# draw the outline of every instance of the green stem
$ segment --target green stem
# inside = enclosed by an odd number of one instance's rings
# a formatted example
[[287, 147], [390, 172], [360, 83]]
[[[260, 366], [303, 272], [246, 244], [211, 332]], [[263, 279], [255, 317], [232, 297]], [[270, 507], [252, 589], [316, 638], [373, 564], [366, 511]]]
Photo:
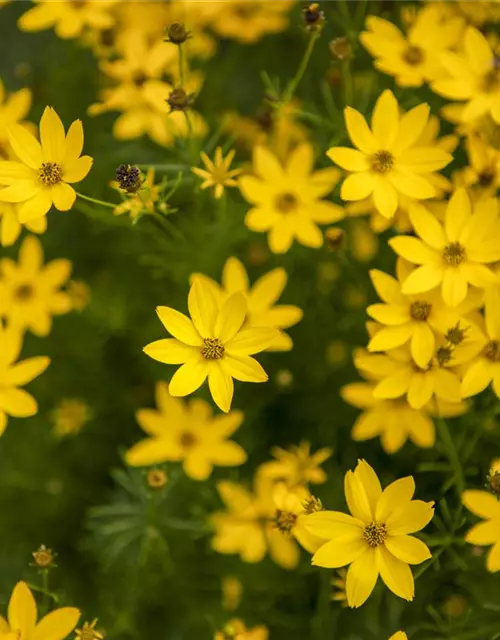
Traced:
[[118, 205], [97, 199], [87, 196], [76, 191], [76, 195], [83, 200], [102, 206], [109, 208], [115, 209]]
[[353, 106], [353, 99], [354, 95], [353, 86], [353, 79], [351, 71], [351, 65], [350, 60], [345, 60], [342, 65], [343, 70], [344, 90], [344, 98], [345, 106]]
[[42, 604], [44, 612], [47, 613], [50, 611], [50, 601], [49, 578], [49, 570], [43, 570], [41, 574], [42, 578], [42, 587], [41, 585], [43, 596], [43, 602]]
[[179, 77], [180, 85], [184, 88], [185, 81], [184, 72], [184, 54], [182, 46], [182, 44], [179, 44], [178, 47], [179, 56], [178, 54], [179, 72]]
[[454, 471], [456, 487], [456, 490], [461, 503], [461, 496], [465, 489], [465, 482], [463, 470], [458, 453], [448, 427], [447, 423], [444, 419], [440, 418], [438, 420], [438, 429], [451, 466]]
[[289, 83], [287, 88], [283, 96], [282, 101], [285, 104], [291, 100], [296, 90], [306, 71], [313, 52], [314, 47], [319, 37], [320, 33], [319, 31], [317, 32], [312, 32], [309, 39], [308, 44], [305, 51], [299, 66], [295, 75]]

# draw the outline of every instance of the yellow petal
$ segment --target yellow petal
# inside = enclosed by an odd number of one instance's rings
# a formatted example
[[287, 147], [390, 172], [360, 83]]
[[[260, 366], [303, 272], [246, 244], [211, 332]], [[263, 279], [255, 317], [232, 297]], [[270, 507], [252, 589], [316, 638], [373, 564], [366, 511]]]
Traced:
[[473, 513], [479, 517], [488, 519], [500, 517], [500, 503], [494, 495], [485, 491], [475, 490], [467, 490], [462, 495], [463, 504]]
[[6, 187], [7, 188], [0, 189], [0, 201], [4, 202], [15, 203], [24, 202], [37, 195], [42, 189], [41, 185], [34, 180], [30, 178], [28, 179], [18, 180], [11, 185]]
[[373, 200], [376, 208], [385, 218], [392, 218], [395, 214], [398, 207], [399, 200], [397, 191], [393, 186], [390, 181], [383, 178], [378, 178], [375, 183], [373, 194]]
[[362, 482], [352, 471], [348, 471], [345, 476], [344, 481], [344, 488], [346, 501], [350, 512], [355, 518], [365, 523], [369, 523], [373, 521], [373, 515], [370, 503], [369, 498]]
[[201, 282], [195, 279], [190, 288], [188, 299], [188, 304], [189, 312], [195, 327], [202, 338], [214, 337], [214, 330], [219, 310], [215, 299], [209, 290], [204, 288]]
[[408, 171], [404, 172], [400, 170], [394, 170], [389, 175], [389, 179], [397, 191], [411, 198], [415, 198], [419, 200], [423, 200], [435, 197], [436, 195], [436, 189], [427, 178]]
[[493, 572], [500, 571], [500, 542], [497, 542], [491, 549], [488, 555], [487, 560], [487, 567], [488, 571]]
[[418, 500], [414, 500], [410, 502], [394, 509], [386, 520], [386, 524], [390, 535], [402, 535], [414, 533], [424, 528], [432, 519], [434, 515], [433, 503], [428, 503]]
[[359, 520], [347, 514], [341, 512], [327, 511], [319, 511], [303, 517], [303, 524], [306, 530], [315, 535], [326, 540], [331, 539], [356, 539], [362, 537], [364, 524]]
[[64, 181], [71, 184], [79, 182], [86, 177], [93, 165], [93, 159], [89, 156], [82, 156], [66, 166], [64, 169]]
[[411, 353], [414, 360], [418, 366], [424, 369], [428, 366], [433, 356], [435, 348], [435, 336], [428, 324], [422, 322], [414, 325], [411, 343]]
[[52, 206], [52, 198], [51, 189], [47, 188], [44, 188], [31, 198], [21, 204], [18, 210], [18, 216], [19, 222], [23, 224], [29, 221], [34, 220], [43, 216], [46, 215]]
[[14, 417], [27, 417], [35, 415], [38, 409], [38, 406], [34, 398], [28, 393], [21, 389], [13, 389], [0, 389], [0, 408], [6, 413]]
[[379, 574], [377, 556], [375, 549], [368, 548], [360, 557], [351, 564], [348, 570], [346, 580], [346, 593], [349, 606], [353, 608], [358, 608], [364, 604], [372, 592], [376, 584]]
[[395, 481], [386, 487], [381, 496], [376, 508], [376, 520], [380, 522], [387, 522], [394, 510], [402, 506], [406, 506], [411, 500], [415, 491], [415, 484], [413, 477], [409, 476]]
[[188, 395], [196, 390], [203, 384], [207, 377], [208, 373], [208, 366], [205, 361], [193, 360], [182, 365], [176, 372], [170, 381], [169, 390], [171, 395], [175, 397], [182, 397]]
[[444, 270], [442, 286], [442, 294], [444, 302], [450, 307], [456, 307], [466, 299], [468, 290], [468, 283], [466, 278], [459, 267], [449, 267]]
[[401, 286], [395, 278], [381, 271], [372, 268], [369, 273], [374, 287], [378, 295], [385, 303], [398, 305], [405, 304], [406, 300], [404, 296], [401, 293]]
[[398, 103], [391, 90], [385, 90], [380, 96], [376, 102], [372, 117], [372, 131], [379, 148], [391, 150], [399, 130], [399, 108]]
[[371, 195], [375, 186], [375, 181], [373, 175], [368, 172], [360, 172], [348, 176], [344, 181], [341, 188], [341, 199], [348, 201], [352, 201], [363, 200]]
[[78, 609], [66, 607], [58, 609], [50, 613], [41, 620], [36, 627], [35, 631], [31, 637], [34, 640], [63, 640], [73, 631], [77, 624], [81, 613]]
[[275, 155], [269, 150], [262, 146], [257, 146], [254, 151], [253, 159], [255, 172], [267, 181], [272, 180], [278, 181], [283, 178], [284, 173], [283, 168]]
[[208, 479], [212, 472], [213, 468], [212, 464], [203, 451], [193, 451], [192, 453], [188, 454], [183, 463], [183, 468], [187, 476], [196, 481], [204, 481]]
[[36, 602], [29, 588], [25, 582], [18, 582], [13, 591], [8, 607], [8, 619], [11, 629], [19, 630], [24, 638], [28, 638], [32, 637], [36, 622], [37, 614]]
[[424, 103], [413, 108], [402, 116], [397, 136], [393, 146], [394, 153], [399, 153], [408, 148], [414, 145], [423, 133], [428, 121], [430, 112], [430, 108], [428, 104]]
[[252, 357], [243, 355], [226, 355], [221, 362], [221, 366], [226, 373], [237, 380], [245, 382], [265, 382], [268, 380], [268, 376], [260, 364]]
[[150, 439], [146, 439], [138, 443], [125, 453], [125, 457], [126, 463], [131, 466], [147, 466], [161, 463], [172, 460], [177, 460], [177, 457], [171, 455], [172, 451], [172, 446], [170, 440]]
[[476, 545], [488, 545], [493, 544], [499, 540], [500, 524], [500, 519], [498, 516], [497, 518], [477, 524], [468, 531], [465, 537], [466, 542]]
[[362, 171], [364, 172], [369, 171], [370, 166], [367, 160], [366, 155], [357, 150], [345, 147], [336, 147], [328, 150], [327, 155], [334, 163], [346, 170], [356, 172]]
[[166, 364], [182, 364], [199, 356], [199, 349], [186, 344], [175, 339], [162, 339], [149, 344], [143, 349], [146, 354], [153, 359]]
[[408, 294], [415, 294], [429, 291], [439, 285], [443, 279], [443, 270], [439, 267], [432, 264], [426, 264], [419, 267], [412, 272], [404, 282], [402, 288], [403, 293]]
[[174, 309], [167, 307], [159, 306], [156, 310], [159, 318], [167, 331], [181, 342], [191, 346], [201, 346], [203, 341], [193, 323], [188, 317]]
[[228, 293], [232, 294], [241, 291], [247, 294], [249, 287], [249, 282], [247, 273], [243, 264], [236, 257], [229, 257], [226, 262], [223, 269], [222, 281], [224, 289], [226, 289]]
[[414, 597], [414, 581], [409, 565], [399, 560], [394, 556], [383, 546], [379, 546], [377, 549], [380, 575], [388, 588], [396, 595], [408, 601], [412, 601]]
[[75, 120], [71, 125], [65, 138], [64, 153], [62, 160], [62, 166], [66, 169], [75, 163], [81, 154], [83, 149], [84, 140], [84, 136], [82, 122], [79, 120]]
[[374, 154], [377, 150], [377, 144], [372, 133], [369, 128], [363, 115], [354, 109], [348, 106], [344, 111], [346, 126], [349, 136], [354, 145], [364, 153], [367, 154]]
[[247, 455], [244, 449], [235, 442], [230, 441], [228, 442], [224, 442], [210, 447], [208, 454], [212, 463], [219, 466], [237, 466], [245, 463], [247, 459]]
[[46, 107], [40, 121], [40, 137], [42, 148], [43, 162], [54, 162], [61, 164], [64, 158], [65, 146], [65, 133], [63, 125], [59, 117], [54, 109], [50, 107]]
[[359, 558], [367, 550], [367, 542], [361, 537], [356, 538], [342, 539], [336, 538], [322, 545], [314, 555], [312, 559], [312, 565], [328, 568], [339, 568], [347, 565]]
[[256, 281], [249, 294], [249, 304], [252, 314], [272, 306], [279, 298], [285, 288], [288, 278], [286, 272], [283, 268], [276, 268], [264, 275]]
[[411, 318], [408, 305], [374, 304], [368, 307], [367, 310], [368, 315], [381, 324], [391, 325], [389, 326], [404, 324], [410, 322]]
[[432, 557], [427, 545], [420, 540], [411, 536], [404, 535], [402, 536], [389, 536], [386, 540], [385, 544], [387, 548], [395, 557], [403, 562], [410, 564], [420, 564]]
[[219, 364], [216, 363], [209, 368], [208, 378], [210, 391], [214, 401], [219, 408], [226, 413], [228, 413], [230, 409], [234, 390], [234, 386], [232, 378]]
[[42, 163], [42, 150], [40, 144], [33, 135], [28, 132], [25, 127], [15, 124], [8, 128], [9, 141], [19, 160], [33, 169], [38, 170]]
[[227, 355], [252, 355], [263, 351], [272, 345], [277, 335], [276, 329], [268, 327], [256, 327], [254, 328], [246, 329], [239, 331], [231, 341], [225, 345]]
[[471, 205], [470, 200], [465, 189], [457, 189], [450, 199], [446, 210], [445, 221], [446, 234], [449, 242], [458, 242], [465, 227], [471, 216]]
[[38, 357], [30, 358], [15, 364], [6, 371], [2, 378], [2, 383], [6, 385], [19, 386], [27, 384], [46, 370], [50, 363], [49, 357], [39, 356]]
[[55, 207], [60, 211], [69, 211], [73, 206], [76, 199], [76, 193], [73, 188], [64, 182], [60, 182], [51, 188], [52, 201]]
[[413, 376], [412, 376], [408, 390], [407, 398], [410, 405], [413, 409], [420, 409], [428, 403], [431, 399], [436, 387], [435, 377], [432, 373], [416, 371]]
[[214, 328], [214, 336], [219, 339], [224, 343], [231, 341], [241, 328], [245, 319], [247, 308], [246, 298], [243, 293], [239, 292], [230, 296], [223, 304], [217, 316]]

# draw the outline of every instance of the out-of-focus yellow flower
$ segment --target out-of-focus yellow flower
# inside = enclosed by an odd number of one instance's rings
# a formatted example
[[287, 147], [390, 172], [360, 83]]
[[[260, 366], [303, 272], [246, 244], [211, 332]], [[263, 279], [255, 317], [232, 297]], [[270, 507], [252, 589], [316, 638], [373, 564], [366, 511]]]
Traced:
[[349, 470], [345, 477], [345, 497], [351, 515], [333, 511], [321, 511], [304, 517], [305, 527], [312, 533], [328, 540], [314, 555], [312, 561], [313, 565], [328, 568], [338, 568], [349, 565], [346, 582], [347, 601], [350, 607], [359, 608], [371, 594], [380, 575], [387, 587], [396, 595], [410, 602], [414, 597], [414, 580], [409, 565], [422, 563], [431, 557], [430, 551], [422, 541], [410, 535], [424, 528], [431, 520], [434, 514], [433, 503], [412, 499], [415, 491], [415, 484], [412, 477], [402, 478], [392, 483], [383, 491], [375, 471], [364, 460], [360, 460], [354, 472]]
[[485, 520], [485, 521], [475, 525], [468, 532], [465, 537], [466, 542], [479, 546], [486, 546], [493, 545], [488, 554], [486, 566], [489, 572], [495, 572], [500, 571], [500, 501], [497, 496], [491, 494], [485, 491], [477, 490], [468, 490], [463, 493], [462, 498], [463, 504], [475, 515]]
[[441, 11], [444, 21], [449, 20], [456, 16], [461, 17], [471, 24], [477, 27], [481, 27], [488, 22], [498, 22], [500, 19], [500, 7], [496, 1], [487, 1], [477, 2], [469, 0], [458, 0], [455, 2], [442, 1], [433, 3]]
[[0, 78], [0, 159], [11, 159], [15, 157], [11, 146], [9, 142], [8, 128], [15, 124], [22, 124], [30, 109], [32, 100], [32, 95], [30, 89], [24, 88], [11, 94], [7, 94], [5, 86]]
[[260, 625], [249, 629], [241, 619], [233, 619], [227, 623], [223, 629], [215, 633], [214, 640], [268, 640], [269, 634], [267, 627]]
[[54, 205], [59, 211], [67, 211], [71, 209], [76, 199], [76, 192], [70, 185], [81, 181], [86, 177], [92, 167], [93, 159], [89, 156], [81, 156], [83, 145], [83, 128], [80, 120], [73, 122], [66, 135], [62, 122], [53, 108], [47, 106], [40, 121], [40, 135], [41, 143], [21, 125], [15, 124], [9, 127], [9, 141], [19, 161], [8, 161], [0, 162], [0, 188], [0, 202], [19, 203], [18, 216], [19, 223], [25, 223], [45, 216]]
[[421, 294], [441, 285], [442, 299], [451, 307], [458, 307], [466, 298], [470, 285], [484, 289], [496, 283], [494, 272], [486, 265], [500, 259], [500, 225], [498, 219], [498, 202], [494, 199], [484, 200], [472, 205], [469, 197], [464, 189], [459, 189], [454, 194], [447, 206], [444, 225], [422, 205], [414, 205], [410, 210], [410, 219], [418, 237], [399, 236], [388, 241], [398, 255], [411, 263], [419, 265], [405, 280], [402, 287], [402, 294]]
[[340, 340], [334, 340], [329, 343], [326, 348], [326, 359], [328, 363], [336, 367], [339, 367], [343, 365], [347, 359], [348, 353], [348, 347], [345, 343]]
[[439, 337], [442, 338], [455, 327], [459, 327], [467, 340], [478, 339], [472, 322], [465, 316], [482, 305], [484, 297], [480, 291], [476, 289], [470, 291], [466, 299], [458, 306], [452, 309], [443, 301], [439, 290], [433, 290], [419, 295], [407, 296], [402, 293], [402, 283], [409, 277], [413, 270], [409, 264], [400, 259], [397, 264], [398, 280], [380, 270], [370, 270], [370, 276], [375, 289], [383, 302], [370, 305], [367, 309], [368, 315], [383, 326], [371, 339], [367, 349], [371, 351], [386, 351], [410, 343], [411, 355], [416, 364], [424, 370], [433, 357]]
[[[122, 203], [116, 206], [112, 214], [116, 216], [124, 214], [128, 214], [133, 220], [142, 215], [154, 214], [160, 196], [161, 190], [161, 184], [155, 184], [155, 168], [149, 168], [140, 189], [136, 192], [126, 196]], [[115, 181], [112, 186], [123, 195], [123, 192]]]
[[60, 0], [56, 2], [52, 0], [33, 0], [38, 4], [22, 15], [17, 24], [22, 31], [33, 32], [53, 27], [57, 36], [64, 39], [77, 38], [87, 28], [99, 30], [110, 28], [114, 21], [111, 11], [118, 0], [79, 0], [75, 2], [68, 0]]
[[473, 197], [478, 199], [494, 197], [500, 187], [500, 151], [486, 143], [479, 135], [470, 134], [466, 140], [466, 147], [469, 161], [469, 165], [459, 172], [459, 181], [466, 187], [470, 189]]
[[305, 484], [323, 484], [327, 478], [326, 472], [319, 466], [332, 455], [332, 449], [326, 447], [318, 450], [311, 455], [311, 444], [304, 441], [298, 446], [291, 446], [286, 450], [279, 447], [272, 447], [271, 454], [276, 460], [262, 463], [258, 469], [258, 476], [262, 481], [285, 482], [290, 488]]
[[21, 331], [28, 330], [40, 337], [47, 336], [50, 332], [52, 325], [52, 316], [68, 313], [72, 307], [71, 300], [68, 294], [60, 289], [68, 280], [72, 266], [70, 260], [56, 259], [44, 265], [42, 245], [39, 240], [33, 236], [27, 236], [19, 249], [18, 264], [7, 257], [0, 260], [0, 317], [4, 317]]
[[79, 640], [104, 640], [104, 635], [97, 630], [96, 627], [98, 620], [96, 617], [91, 623], [85, 622], [82, 628], [75, 630], [76, 638]]
[[233, 611], [237, 609], [241, 601], [243, 590], [243, 586], [240, 580], [234, 576], [227, 576], [222, 579], [221, 590], [222, 588], [222, 605], [225, 610], [229, 611]]
[[227, 0], [222, 6], [220, 11], [214, 13], [211, 26], [216, 33], [225, 38], [235, 39], [246, 44], [254, 43], [264, 36], [270, 34], [277, 33], [286, 29], [289, 23], [287, 15], [295, 4], [294, 0], [281, 0], [277, 2], [267, 2], [263, 1], [251, 2], [244, 0]]
[[433, 198], [438, 194], [429, 176], [452, 162], [452, 155], [435, 145], [422, 146], [419, 141], [428, 123], [430, 111], [428, 104], [421, 104], [409, 111], [400, 118], [398, 102], [390, 90], [385, 90], [377, 101], [373, 113], [370, 129], [363, 115], [349, 106], [344, 111], [348, 134], [356, 149], [341, 147], [333, 147], [326, 153], [331, 160], [351, 173], [343, 182], [340, 196], [347, 201], [357, 201], [372, 196], [375, 207], [385, 217], [392, 218], [397, 211], [400, 194], [419, 200]]
[[299, 548], [293, 538], [285, 536], [275, 527], [276, 509], [268, 483], [255, 480], [253, 492], [234, 482], [224, 481], [218, 483], [217, 488], [225, 507], [225, 511], [219, 511], [211, 515], [210, 520], [215, 532], [211, 545], [214, 550], [224, 554], [238, 554], [244, 562], [259, 563], [268, 552], [274, 562], [286, 569], [294, 569], [299, 561]]
[[371, 15], [367, 17], [366, 24], [367, 31], [360, 33], [360, 40], [365, 47], [376, 59], [374, 65], [377, 69], [395, 77], [397, 84], [403, 87], [417, 87], [428, 81], [435, 80], [447, 74], [441, 63], [441, 54], [455, 47], [458, 43], [464, 29], [464, 20], [458, 17], [443, 20], [441, 12], [436, 6], [428, 5], [418, 11], [416, 18], [409, 28], [406, 36], [393, 24], [387, 20]]
[[127, 463], [134, 466], [143, 466], [170, 461], [182, 461], [184, 472], [192, 479], [202, 481], [207, 479], [211, 474], [214, 466], [237, 466], [243, 464], [247, 458], [245, 450], [235, 442], [227, 439], [239, 428], [243, 420], [243, 412], [233, 411], [224, 416], [213, 416], [209, 404], [200, 399], [192, 399], [189, 404], [171, 396], [166, 382], [159, 382], [156, 386], [156, 396], [157, 410], [141, 409], [135, 414], [139, 425], [150, 436], [132, 447], [126, 454]]
[[235, 151], [231, 150], [224, 159], [221, 147], [217, 147], [213, 162], [204, 151], [200, 155], [206, 169], [201, 169], [194, 166], [191, 171], [204, 180], [201, 185], [201, 189], [205, 189], [210, 187], [214, 187], [214, 196], [217, 200], [223, 196], [225, 187], [237, 187], [237, 182], [234, 178], [241, 173], [242, 169], [229, 169], [234, 158]]
[[169, 390], [172, 396], [186, 396], [200, 387], [208, 377], [209, 388], [215, 402], [220, 409], [227, 413], [231, 405], [233, 394], [233, 378], [245, 382], [266, 382], [269, 378], [259, 363], [251, 356], [268, 348], [276, 338], [276, 330], [270, 327], [243, 328], [247, 310], [246, 297], [240, 292], [231, 295], [220, 308], [210, 290], [206, 289], [200, 279], [195, 279], [190, 288], [188, 306], [191, 318], [169, 307], [157, 307], [157, 313], [162, 323], [174, 338], [159, 340], [146, 346], [143, 351], [152, 358], [167, 364], [182, 364], [171, 379]]
[[367, 224], [360, 221], [357, 223], [352, 225], [349, 235], [350, 243], [352, 254], [358, 261], [363, 262], [371, 261], [377, 254], [379, 246], [379, 242], [377, 237]]
[[295, 238], [299, 243], [312, 248], [319, 248], [323, 243], [323, 236], [318, 225], [335, 222], [343, 218], [344, 213], [342, 208], [331, 202], [320, 200], [332, 191], [339, 177], [338, 171], [326, 169], [313, 172], [314, 157], [311, 145], [303, 144], [290, 154], [285, 167], [280, 163], [275, 155], [263, 147], [257, 147], [254, 153], [253, 169], [257, 176], [244, 176], [238, 181], [243, 195], [254, 206], [247, 214], [245, 223], [249, 229], [259, 232], [268, 232], [268, 240], [270, 248], [274, 253], [287, 253]]
[[389, 640], [408, 640], [408, 638], [405, 632], [401, 631], [397, 631]]
[[302, 320], [303, 312], [299, 307], [292, 305], [275, 305], [287, 285], [288, 277], [286, 271], [282, 268], [277, 268], [260, 277], [251, 287], [245, 267], [236, 257], [229, 257], [224, 266], [221, 286], [213, 280], [202, 274], [192, 274], [191, 281], [198, 277], [204, 286], [208, 287], [216, 299], [220, 308], [230, 296], [239, 292], [245, 294], [247, 305], [247, 314], [243, 328], [262, 327], [274, 327], [277, 331], [276, 339], [266, 351], [287, 351], [293, 348], [292, 338], [282, 330], [293, 326]]
[[77, 311], [82, 311], [89, 305], [91, 298], [91, 290], [88, 284], [82, 281], [70, 280], [67, 285], [66, 291], [71, 300], [72, 308]]
[[348, 605], [347, 601], [346, 586], [347, 569], [341, 568], [336, 570], [336, 576], [332, 579], [331, 584], [334, 588], [331, 598], [331, 600], [336, 602], [340, 602], [342, 607], [347, 607]]
[[54, 425], [54, 433], [60, 437], [64, 437], [70, 435], [74, 435], [80, 432], [83, 427], [92, 417], [92, 412], [90, 408], [83, 400], [67, 398], [60, 401], [50, 415], [51, 420]]
[[80, 612], [77, 608], [67, 607], [54, 610], [37, 623], [37, 608], [35, 600], [26, 582], [18, 582], [12, 593], [8, 608], [7, 619], [0, 617], [0, 634], [8, 640], [15, 638], [21, 640], [35, 640], [39, 638], [45, 640], [59, 640], [68, 636], [75, 628], [80, 616]]
[[[19, 221], [19, 210], [21, 205], [0, 201], [0, 242], [1, 246], [10, 246], [14, 244], [20, 236], [23, 226]], [[45, 233], [47, 226], [47, 216], [42, 216], [44, 217], [24, 222], [24, 227], [34, 233], [41, 234]]]
[[4, 432], [7, 425], [7, 416], [20, 417], [31, 417], [37, 413], [38, 407], [34, 398], [28, 393], [18, 387], [27, 384], [44, 372], [50, 363], [50, 358], [41, 356], [17, 362], [22, 346], [22, 337], [19, 331], [11, 326], [4, 329], [0, 323], [0, 436]]
[[492, 50], [486, 38], [479, 30], [468, 26], [464, 38], [464, 47], [462, 52], [458, 53], [447, 52], [442, 54], [442, 60], [447, 72], [447, 77], [432, 82], [431, 87], [435, 92], [449, 99], [462, 102], [463, 108], [460, 117], [461, 121], [469, 122], [489, 113], [497, 123], [500, 123], [500, 68]]

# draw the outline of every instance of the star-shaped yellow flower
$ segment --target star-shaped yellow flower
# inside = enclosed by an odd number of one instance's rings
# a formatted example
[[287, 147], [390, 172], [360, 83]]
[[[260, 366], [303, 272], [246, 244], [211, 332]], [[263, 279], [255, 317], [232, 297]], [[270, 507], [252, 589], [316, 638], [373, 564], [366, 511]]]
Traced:
[[201, 189], [214, 188], [214, 197], [219, 200], [224, 192], [224, 187], [237, 187], [237, 182], [234, 178], [241, 173], [241, 169], [229, 169], [234, 158], [235, 151], [231, 150], [224, 159], [221, 147], [217, 147], [213, 162], [204, 151], [200, 153], [201, 158], [205, 166], [205, 170], [193, 166], [192, 172], [203, 179], [204, 181], [201, 185]]

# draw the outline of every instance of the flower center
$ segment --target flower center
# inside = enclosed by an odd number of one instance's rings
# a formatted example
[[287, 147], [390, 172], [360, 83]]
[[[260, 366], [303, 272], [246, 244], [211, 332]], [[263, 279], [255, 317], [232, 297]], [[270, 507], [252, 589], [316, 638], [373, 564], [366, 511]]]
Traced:
[[446, 263], [451, 266], [457, 266], [461, 264], [466, 258], [466, 251], [464, 247], [458, 242], [452, 242], [445, 247], [443, 251], [443, 256]]
[[369, 546], [374, 548], [384, 544], [388, 534], [387, 527], [384, 523], [373, 522], [366, 526], [363, 533], [365, 540]]
[[488, 169], [483, 170], [478, 176], [478, 181], [480, 186], [484, 187], [488, 187], [489, 186], [493, 183], [495, 176], [494, 170]]
[[133, 80], [134, 84], [138, 87], [142, 87], [146, 82], [148, 80], [148, 76], [141, 70], [138, 70], [138, 71], [134, 73]]
[[183, 432], [180, 436], [179, 441], [181, 446], [186, 449], [192, 448], [196, 443], [196, 438], [192, 432]]
[[426, 321], [430, 314], [432, 308], [432, 304], [424, 301], [416, 301], [411, 304], [410, 310], [410, 314], [413, 319], [419, 321]]
[[223, 343], [217, 338], [204, 338], [204, 346], [201, 351], [202, 356], [208, 360], [218, 360], [224, 357], [225, 349]]
[[493, 362], [500, 362], [500, 341], [496, 340], [493, 340], [488, 343], [484, 349], [484, 356], [488, 359]]
[[436, 354], [436, 359], [440, 367], [447, 365], [452, 359], [453, 355], [453, 346], [442, 346], [437, 349]]
[[500, 72], [498, 68], [493, 68], [483, 77], [482, 90], [486, 93], [492, 93], [500, 89]]
[[275, 526], [283, 533], [289, 534], [292, 530], [296, 523], [297, 519], [297, 515], [291, 512], [279, 510], [277, 510], [275, 518]]
[[298, 204], [298, 200], [294, 194], [289, 192], [285, 192], [277, 196], [275, 200], [275, 206], [280, 212], [285, 213], [289, 213], [297, 208]]
[[54, 162], [44, 162], [39, 169], [38, 174], [39, 180], [46, 186], [53, 186], [58, 183], [62, 180], [63, 172], [62, 167], [58, 164]]
[[424, 54], [421, 48], [417, 46], [410, 45], [403, 54], [402, 59], [410, 65], [414, 66], [418, 65], [422, 63], [424, 59]]
[[79, 639], [77, 640], [96, 640], [98, 637], [93, 629], [89, 628], [84, 628], [80, 630]]
[[394, 165], [394, 156], [389, 151], [385, 150], [380, 150], [371, 156], [370, 161], [372, 170], [375, 172], [384, 174], [391, 170]]
[[22, 302], [26, 302], [34, 297], [34, 288], [29, 284], [21, 284], [16, 288], [14, 292], [14, 296], [18, 301]]
[[456, 325], [448, 330], [444, 338], [452, 345], [457, 346], [463, 343], [466, 338], [466, 334], [470, 327], [468, 326], [461, 328], [460, 325], [460, 320]]
[[490, 476], [489, 481], [491, 491], [500, 498], [500, 472], [495, 472], [494, 474]]

